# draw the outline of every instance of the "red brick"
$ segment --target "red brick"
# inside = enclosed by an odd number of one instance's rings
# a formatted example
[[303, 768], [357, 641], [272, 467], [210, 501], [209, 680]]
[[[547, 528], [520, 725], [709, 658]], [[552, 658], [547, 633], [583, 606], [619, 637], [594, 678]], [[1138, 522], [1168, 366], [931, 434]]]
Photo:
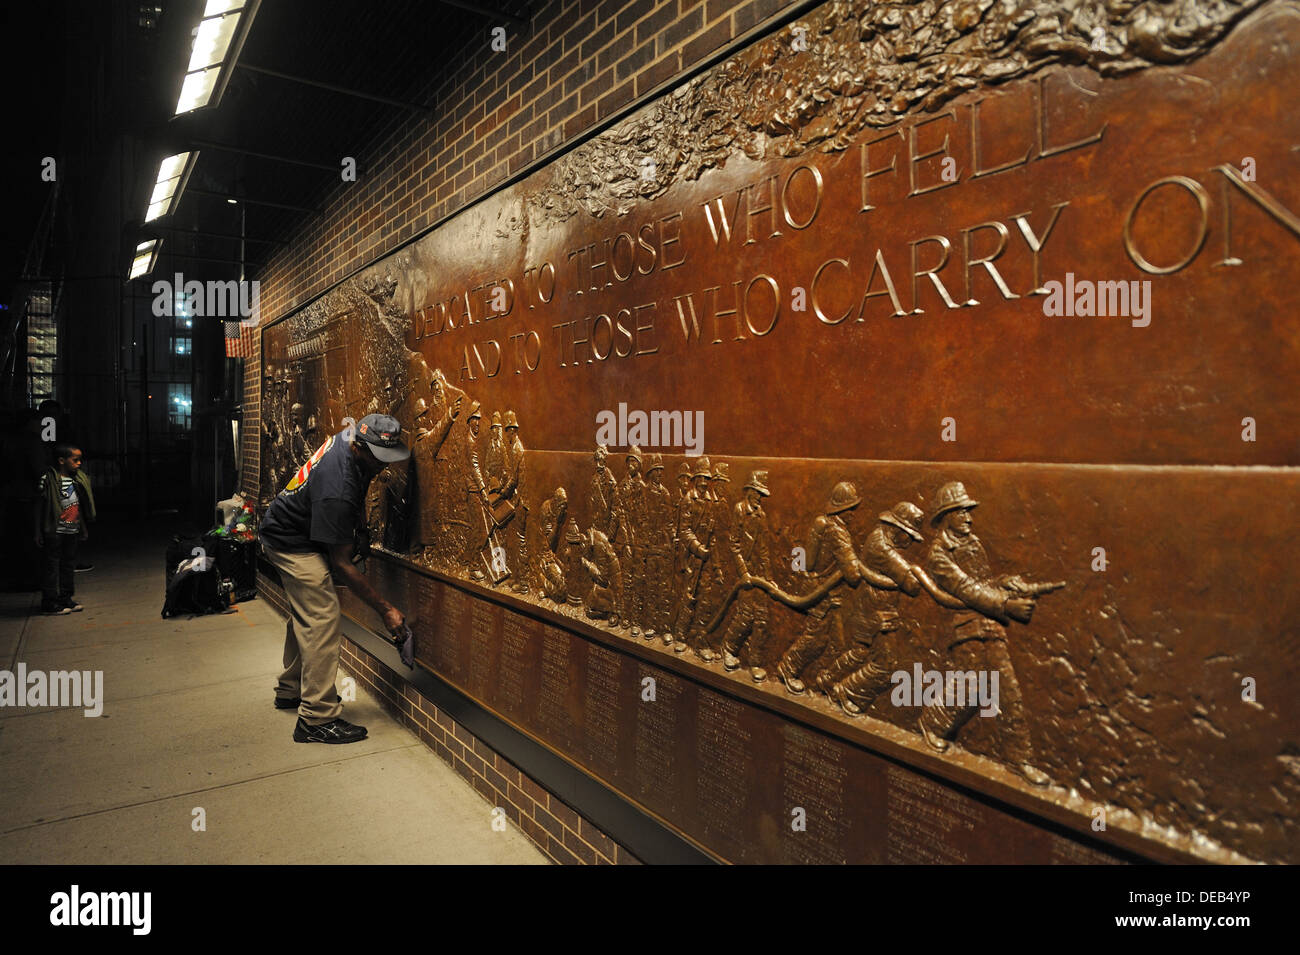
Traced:
[[753, 1], [736, 10], [733, 14], [736, 35], [740, 36], [751, 28], [773, 15], [782, 5], [782, 0], [751, 0]]
[[544, 75], [549, 65], [551, 58], [549, 52], [553, 47], [544, 31], [539, 30], [532, 35], [520, 51], [520, 60], [523, 65], [522, 72], [530, 77], [539, 74]]
[[621, 33], [656, 7], [656, 0], [634, 0], [634, 2], [626, 2], [622, 4], [615, 20], [616, 32]]
[[526, 166], [532, 161], [534, 147], [533, 143], [528, 143], [523, 146], [518, 154], [510, 158], [507, 164], [507, 171], [511, 174], [513, 174]]
[[[588, 86], [597, 75], [595, 63], [589, 61], [582, 64], [565, 78], [562, 85], [563, 95], [567, 96]], [[606, 80], [606, 86], [612, 79], [612, 71], [610, 71], [610, 80]]]
[[565, 139], [572, 139], [591, 128], [596, 120], [596, 108], [594, 103], [564, 122]]
[[547, 841], [549, 837], [546, 830], [535, 820], [527, 816], [521, 816], [520, 827], [534, 843], [544, 850], [547, 845]]
[[521, 789], [512, 783], [508, 783], [506, 794], [508, 799], [514, 804], [521, 807], [524, 811], [531, 815], [536, 804], [534, 800], [530, 797]]
[[534, 818], [551, 836], [562, 838], [563, 836], [564, 828], [559, 821], [550, 813], [539, 807], [534, 810]]
[[577, 112], [578, 97], [576, 92], [551, 110], [547, 117], [550, 127], [562, 126]]
[[636, 97], [643, 97], [652, 90], [681, 72], [679, 51], [668, 54], [649, 67], [641, 71], [636, 78]]
[[562, 864], [571, 865], [580, 864], [580, 859], [576, 856], [560, 842], [552, 836], [548, 841], [547, 853], [558, 862]]
[[507, 798], [508, 794], [509, 784], [503, 776], [492, 766], [488, 765], [485, 769], [484, 775], [488, 782], [500, 793], [502, 798]]
[[654, 58], [654, 44], [651, 40], [637, 49], [625, 55], [617, 61], [615, 69], [616, 81], [622, 81], [649, 63]]
[[481, 776], [484, 775], [485, 765], [482, 759], [475, 754], [467, 750], [465, 754], [464, 760], [472, 769], [475, 773]]
[[[570, 49], [579, 47], [583, 41], [596, 29], [597, 17], [594, 12], [585, 16], [570, 28], [563, 31], [559, 36], [562, 52], [567, 53]], [[555, 33], [551, 33], [552, 41], [556, 38]]]
[[455, 760], [452, 765], [454, 770], [460, 775], [468, 781], [472, 781], [476, 777], [468, 765], [462, 760]]
[[563, 839], [565, 846], [571, 850], [585, 864], [591, 865], [596, 863], [596, 851], [572, 831], [566, 830]]
[[708, 0], [706, 7], [705, 18], [706, 22], [711, 22], [730, 13], [735, 5], [734, 0]]
[[676, 15], [676, 10], [670, 1], [636, 25], [636, 40], [638, 44], [655, 37], [672, 23]]
[[599, 100], [598, 111], [601, 118], [605, 118], [611, 115], [619, 109], [632, 101], [634, 93], [634, 84], [633, 80], [628, 81]]
[[615, 843], [591, 822], [584, 818], [580, 822], [579, 835], [596, 850], [612, 860], [615, 850]]
[[583, 60], [590, 60], [595, 58], [597, 53], [613, 40], [615, 35], [615, 29], [613, 20], [607, 20], [604, 25], [588, 36], [580, 45], [580, 55]]
[[525, 774], [521, 773], [520, 787], [526, 795], [544, 806], [548, 805], [548, 792], [530, 777]]
[[705, 59], [707, 55], [714, 52], [723, 46], [732, 38], [730, 21], [724, 20], [689, 42], [682, 50], [682, 62], [692, 64], [697, 63]]
[[561, 85], [557, 84], [549, 87], [532, 100], [532, 104], [535, 115], [539, 116], [543, 115], [561, 99], [563, 92]]
[[580, 92], [581, 102], [584, 106], [608, 93], [613, 84], [613, 70], [610, 69], [584, 85]]
[[497, 754], [496, 767], [497, 769], [507, 781], [517, 787], [520, 780], [521, 774], [517, 767], [511, 763], [499, 754]]
[[581, 65], [579, 50], [575, 49], [568, 54], [556, 60], [548, 72], [547, 77], [548, 83], [555, 84], [560, 82]]
[[536, 64], [530, 60], [524, 60], [519, 68], [511, 74], [512, 78], [508, 81], [507, 90], [508, 95], [518, 93], [533, 80]]
[[580, 824], [580, 817], [576, 812], [560, 800], [556, 799], [551, 801], [550, 810], [566, 827], [576, 832], [579, 828]]

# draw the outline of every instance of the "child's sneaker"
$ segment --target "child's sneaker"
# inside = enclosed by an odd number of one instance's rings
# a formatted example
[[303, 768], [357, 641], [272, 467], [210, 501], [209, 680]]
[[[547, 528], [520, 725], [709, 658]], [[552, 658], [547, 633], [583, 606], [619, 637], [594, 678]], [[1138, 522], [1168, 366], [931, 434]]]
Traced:
[[41, 613], [47, 615], [62, 615], [69, 614], [73, 611], [65, 605], [43, 601], [41, 608]]

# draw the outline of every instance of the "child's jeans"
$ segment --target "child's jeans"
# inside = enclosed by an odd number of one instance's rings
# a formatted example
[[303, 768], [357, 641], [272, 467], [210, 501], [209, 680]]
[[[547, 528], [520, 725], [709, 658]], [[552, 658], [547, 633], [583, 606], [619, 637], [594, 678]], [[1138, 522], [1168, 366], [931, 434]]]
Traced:
[[71, 599], [74, 593], [74, 568], [80, 534], [70, 534], [48, 533], [44, 535], [43, 574], [43, 597], [45, 604], [61, 604], [66, 599]]

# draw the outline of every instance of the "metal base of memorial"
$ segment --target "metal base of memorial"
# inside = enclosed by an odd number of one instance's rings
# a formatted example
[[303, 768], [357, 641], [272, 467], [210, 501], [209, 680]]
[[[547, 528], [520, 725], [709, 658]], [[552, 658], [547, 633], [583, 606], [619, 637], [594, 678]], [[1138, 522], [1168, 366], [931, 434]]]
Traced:
[[[1300, 862], [1300, 726], [1295, 664], [1300, 338], [1297, 334], [1300, 122], [1288, 98], [1300, 82], [1300, 7], [1290, 2], [1043, 4], [829, 2], [785, 25], [342, 283], [263, 331], [263, 489], [282, 488], [320, 444], [375, 410], [395, 414], [413, 442], [412, 461], [374, 481], [366, 505], [374, 580], [411, 618], [422, 665], [717, 858], [738, 862]], [[377, 627], [377, 619], [349, 597], [348, 612]]]

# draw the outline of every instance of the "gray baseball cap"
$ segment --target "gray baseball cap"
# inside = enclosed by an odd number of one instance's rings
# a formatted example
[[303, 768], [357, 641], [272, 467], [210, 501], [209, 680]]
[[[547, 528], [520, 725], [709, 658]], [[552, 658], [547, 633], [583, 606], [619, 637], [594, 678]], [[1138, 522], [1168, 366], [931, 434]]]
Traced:
[[387, 463], [402, 461], [409, 458], [410, 450], [400, 439], [400, 423], [389, 415], [371, 414], [364, 417], [358, 425], [356, 431], [356, 439], [366, 442], [370, 450], [378, 460]]

